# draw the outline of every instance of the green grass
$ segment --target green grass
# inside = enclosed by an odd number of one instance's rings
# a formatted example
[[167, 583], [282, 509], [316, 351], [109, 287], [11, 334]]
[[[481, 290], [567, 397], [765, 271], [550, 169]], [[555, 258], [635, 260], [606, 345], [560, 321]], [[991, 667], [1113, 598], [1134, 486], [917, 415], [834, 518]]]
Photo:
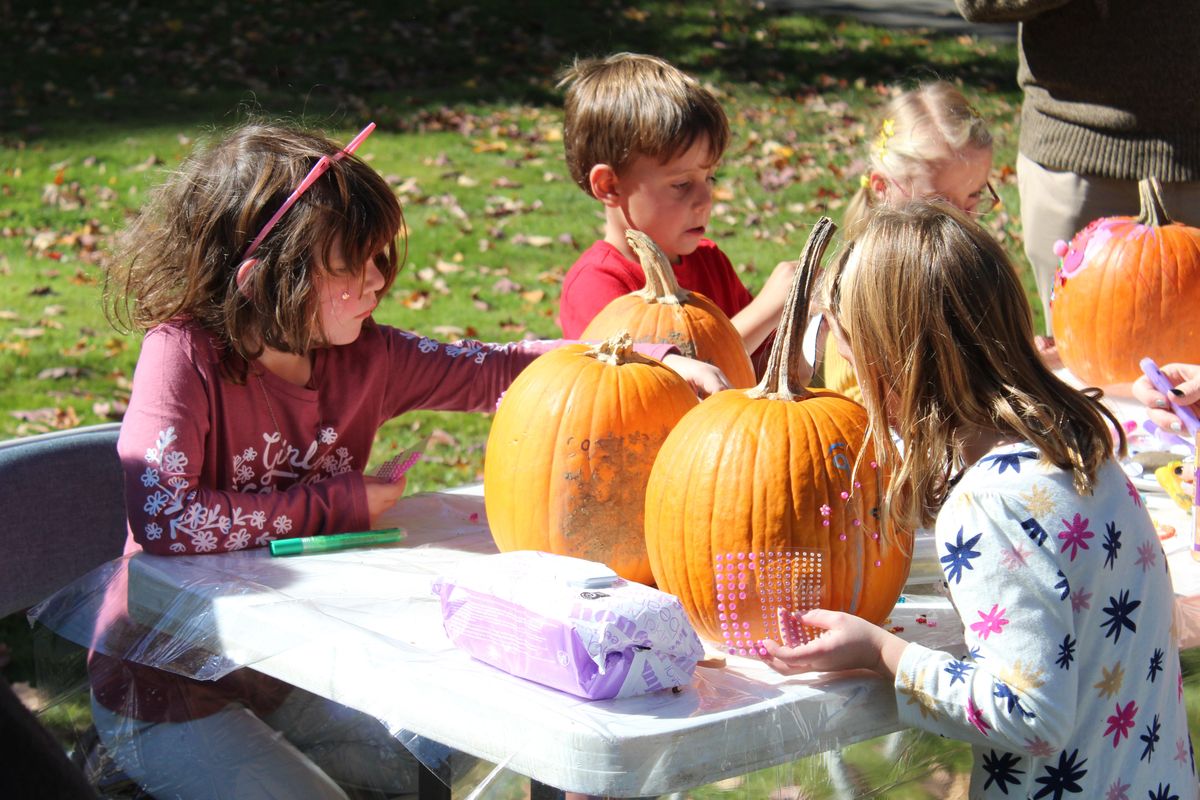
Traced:
[[[733, 123], [734, 139], [719, 175], [721, 193], [710, 230], [754, 291], [778, 261], [798, 257], [809, 227], [822, 213], [838, 219], [859, 173], [887, 87], [938, 78], [960, 81], [997, 136], [995, 182], [1007, 206], [988, 223], [1021, 262], [1014, 165], [1019, 98], [1013, 45], [922, 31], [887, 31], [844, 20], [782, 13], [747, 2], [554, 2], [298, 3], [189, 1], [136, 9], [109, 1], [60, 0], [53, 4], [3, 4], [5, 24], [0, 31], [0, 430], [0, 438], [120, 418], [141, 337], [111, 329], [101, 309], [101, 264], [113, 236], [197, 141], [253, 115], [302, 121], [345, 141], [369, 119], [380, 127], [359, 151], [397, 188], [410, 230], [407, 265], [377, 315], [380, 321], [444, 338], [466, 335], [492, 341], [556, 336], [557, 287], [567, 268], [601, 231], [598, 205], [572, 184], [561, 159], [561, 95], [554, 76], [575, 57], [625, 50], [661, 54], [717, 90]], [[372, 461], [377, 463], [420, 438], [433, 435], [429, 456], [411, 473], [411, 491], [436, 489], [479, 479], [490, 419], [486, 415], [414, 413], [383, 426]], [[809, 759], [689, 793], [692, 797], [763, 797], [789, 786], [828, 787], [823, 764]], [[43, 681], [48, 691], [80, 684], [77, 670], [36, 675], [31, 639], [16, 617], [0, 621], [0, 641], [10, 644], [9, 681]], [[894, 768], [894, 755], [878, 740], [849, 747], [844, 760], [858, 785], [881, 785]], [[961, 746], [919, 736], [902, 749], [906, 756], [960, 775], [969, 760]], [[67, 738], [86, 716], [86, 706], [68, 701], [45, 717]], [[894, 797], [940, 797], [936, 786], [897, 787]], [[1188, 703], [1195, 724], [1200, 693], [1189, 680]], [[1189, 655], [1190, 675], [1200, 674], [1200, 663]]]

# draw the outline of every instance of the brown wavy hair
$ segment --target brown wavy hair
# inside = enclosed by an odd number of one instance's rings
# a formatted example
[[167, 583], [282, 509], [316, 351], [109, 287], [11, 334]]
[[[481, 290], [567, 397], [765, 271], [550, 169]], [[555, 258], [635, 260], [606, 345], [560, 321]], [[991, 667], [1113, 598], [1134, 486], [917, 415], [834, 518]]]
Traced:
[[290, 208], [254, 253], [257, 262], [240, 286], [236, 275], [247, 246], [319, 159], [340, 152], [341, 146], [322, 136], [282, 124], [251, 123], [236, 128], [223, 137], [197, 147], [165, 183], [156, 189], [133, 223], [121, 233], [105, 275], [105, 311], [113, 325], [125, 330], [146, 330], [172, 320], [191, 319], [212, 333], [223, 346], [233, 380], [244, 379], [245, 366], [267, 348], [300, 354], [324, 343], [314, 289], [318, 264], [330, 264], [336, 248], [350, 271], [365, 279], [364, 265], [372, 258], [386, 281], [381, 294], [392, 284], [405, 255], [399, 249], [405, 222], [398, 199], [380, 175], [355, 155], [337, 160]]
[[702, 135], [708, 138], [711, 160], [716, 163], [726, 151], [731, 135], [728, 120], [717, 98], [696, 80], [659, 57], [619, 52], [601, 59], [578, 60], [561, 74], [559, 88], [566, 87], [563, 136], [566, 161], [573, 180], [591, 196], [590, 171], [597, 164], [608, 164], [619, 174], [636, 157], [643, 156], [658, 159], [664, 163], [688, 150]]
[[[900, 208], [880, 208], [870, 216], [858, 238], [849, 244], [827, 276], [829, 307], [850, 349], [870, 420], [869, 437], [893, 468], [887, 499], [888, 512], [903, 527], [930, 526], [953, 485], [953, 476], [966, 465], [963, 451], [971, 434], [982, 431], [1015, 436], [1032, 442], [1050, 462], [1071, 473], [1077, 492], [1090, 493], [1099, 466], [1113, 454], [1115, 428], [1121, 455], [1125, 450], [1124, 432], [1117, 420], [1100, 402], [1097, 388], [1079, 392], [1059, 379], [1042, 362], [1034, 346], [1032, 312], [1014, 266], [997, 241], [965, 213], [944, 203], [912, 202]], [[888, 430], [890, 423], [904, 443], [902, 460]]]

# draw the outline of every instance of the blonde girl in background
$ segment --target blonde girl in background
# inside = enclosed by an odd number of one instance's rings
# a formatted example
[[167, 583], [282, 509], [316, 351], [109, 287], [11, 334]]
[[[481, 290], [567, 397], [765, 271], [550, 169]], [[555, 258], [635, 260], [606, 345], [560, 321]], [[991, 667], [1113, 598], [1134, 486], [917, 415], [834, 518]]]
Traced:
[[[886, 107], [868, 154], [868, 167], [842, 218], [842, 233], [846, 241], [854, 240], [873, 211], [882, 206], [895, 206], [911, 200], [941, 200], [972, 215], [982, 215], [995, 208], [999, 200], [988, 180], [993, 158], [992, 138], [983, 119], [954, 85], [939, 80], [905, 92], [895, 97]], [[822, 384], [861, 402], [862, 396], [849, 364], [838, 354], [830, 339], [818, 333], [818, 341], [824, 341]]]

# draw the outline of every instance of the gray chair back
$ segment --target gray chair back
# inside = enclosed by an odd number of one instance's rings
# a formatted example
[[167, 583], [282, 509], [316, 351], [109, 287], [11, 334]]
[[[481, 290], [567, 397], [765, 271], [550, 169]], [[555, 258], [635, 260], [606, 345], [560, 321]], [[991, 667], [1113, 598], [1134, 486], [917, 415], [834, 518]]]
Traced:
[[121, 555], [127, 532], [122, 473], [116, 450], [119, 422], [79, 428], [0, 442], [0, 616], [5, 616], [33, 605], [100, 564]]

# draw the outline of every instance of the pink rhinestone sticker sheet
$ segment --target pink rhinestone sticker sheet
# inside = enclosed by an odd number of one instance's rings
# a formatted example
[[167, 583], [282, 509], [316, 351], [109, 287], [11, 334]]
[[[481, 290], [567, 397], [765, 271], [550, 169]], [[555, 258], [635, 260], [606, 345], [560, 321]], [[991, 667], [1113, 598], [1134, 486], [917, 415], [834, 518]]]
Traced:
[[716, 554], [714, 558], [715, 595], [722, 638], [726, 652], [732, 655], [766, 655], [761, 639], [756, 636], [756, 631], [764, 631], [763, 635], [789, 647], [806, 642], [821, 634], [819, 630], [799, 625], [793, 615], [821, 606], [826, 556], [821, 549], [789, 548], [784, 550]]

